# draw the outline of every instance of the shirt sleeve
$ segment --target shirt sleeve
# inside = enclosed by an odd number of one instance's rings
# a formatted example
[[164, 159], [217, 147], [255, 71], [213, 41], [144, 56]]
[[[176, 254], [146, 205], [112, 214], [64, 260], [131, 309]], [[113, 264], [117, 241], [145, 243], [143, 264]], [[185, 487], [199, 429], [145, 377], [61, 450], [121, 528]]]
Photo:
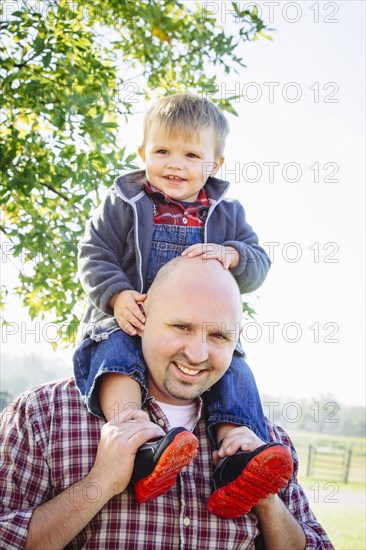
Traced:
[[32, 421], [32, 416], [31, 408], [27, 407], [27, 400], [23, 394], [14, 404], [5, 408], [0, 416], [0, 476], [1, 480], [0, 489], [0, 548], [24, 548], [27, 538], [29, 526], [34, 509], [43, 502], [50, 499], [49, 469], [42, 453], [40, 433], [36, 423]]
[[279, 496], [294, 517], [303, 529], [306, 539], [306, 550], [334, 550], [334, 547], [323, 528], [319, 523], [310, 508], [308, 499], [304, 491], [298, 482], [297, 478], [299, 463], [298, 456], [291, 440], [285, 431], [280, 427], [268, 422], [269, 433], [271, 440], [279, 441], [285, 445], [291, 453], [294, 464], [294, 470], [293, 475], [286, 489], [279, 492]]

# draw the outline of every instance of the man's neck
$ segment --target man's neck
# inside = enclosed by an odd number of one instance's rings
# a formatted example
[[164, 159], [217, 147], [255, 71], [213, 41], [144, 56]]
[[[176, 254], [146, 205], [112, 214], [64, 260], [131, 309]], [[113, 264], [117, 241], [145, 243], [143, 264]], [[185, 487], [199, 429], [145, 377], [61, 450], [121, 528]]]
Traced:
[[197, 412], [199, 404], [197, 399], [191, 403], [183, 405], [174, 405], [166, 403], [160, 401], [156, 401], [159, 406], [162, 410], [167, 418], [171, 428], [178, 427], [184, 427], [192, 432], [197, 422]]

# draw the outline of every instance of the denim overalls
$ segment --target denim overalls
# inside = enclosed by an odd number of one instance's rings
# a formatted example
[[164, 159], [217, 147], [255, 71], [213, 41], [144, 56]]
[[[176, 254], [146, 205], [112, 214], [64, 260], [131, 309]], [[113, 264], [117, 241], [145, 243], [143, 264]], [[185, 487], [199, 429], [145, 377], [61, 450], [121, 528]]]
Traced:
[[[141, 385], [142, 393], [142, 404], [147, 398], [147, 388], [145, 374], [145, 364], [142, 356], [140, 336], [131, 337], [120, 329], [116, 329], [107, 339], [97, 342], [91, 338], [84, 340], [74, 354], [74, 370], [77, 386], [89, 411], [98, 416], [104, 417], [99, 405], [96, 383], [99, 377], [106, 373], [116, 372], [127, 374]], [[247, 426], [264, 441], [269, 441], [261, 404], [255, 380], [249, 367], [244, 360], [239, 342], [230, 367], [223, 376], [204, 396], [208, 419], [208, 429], [211, 437], [215, 443], [214, 425], [223, 422]], [[191, 245], [203, 242], [203, 227], [164, 225], [154, 225], [153, 236], [146, 281], [147, 291], [160, 268]]]

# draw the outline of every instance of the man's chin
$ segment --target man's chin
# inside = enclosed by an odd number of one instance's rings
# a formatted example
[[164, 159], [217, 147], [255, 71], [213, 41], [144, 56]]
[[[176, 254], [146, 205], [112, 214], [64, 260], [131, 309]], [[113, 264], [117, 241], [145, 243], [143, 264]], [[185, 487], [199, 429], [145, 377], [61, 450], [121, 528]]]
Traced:
[[206, 388], [196, 387], [182, 387], [181, 388], [182, 384], [177, 385], [176, 383], [170, 383], [168, 380], [165, 385], [165, 389], [168, 394], [173, 398], [177, 400], [181, 405], [188, 404], [197, 399], [200, 395], [206, 391]]

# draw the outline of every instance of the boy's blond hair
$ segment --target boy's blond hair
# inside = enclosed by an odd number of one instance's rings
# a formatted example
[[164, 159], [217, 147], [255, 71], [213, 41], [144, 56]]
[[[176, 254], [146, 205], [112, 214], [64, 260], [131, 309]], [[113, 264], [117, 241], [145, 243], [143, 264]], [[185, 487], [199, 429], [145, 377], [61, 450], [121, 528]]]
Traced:
[[215, 159], [223, 155], [226, 137], [229, 131], [229, 126], [227, 121], [221, 110], [214, 104], [210, 101], [189, 93], [178, 93], [159, 99], [147, 112], [145, 116], [143, 129], [144, 133], [142, 147], [145, 147], [149, 131], [156, 125], [160, 126], [172, 137], [177, 134], [182, 134], [184, 138], [189, 140], [199, 131], [204, 128], [212, 128], [215, 134]]

